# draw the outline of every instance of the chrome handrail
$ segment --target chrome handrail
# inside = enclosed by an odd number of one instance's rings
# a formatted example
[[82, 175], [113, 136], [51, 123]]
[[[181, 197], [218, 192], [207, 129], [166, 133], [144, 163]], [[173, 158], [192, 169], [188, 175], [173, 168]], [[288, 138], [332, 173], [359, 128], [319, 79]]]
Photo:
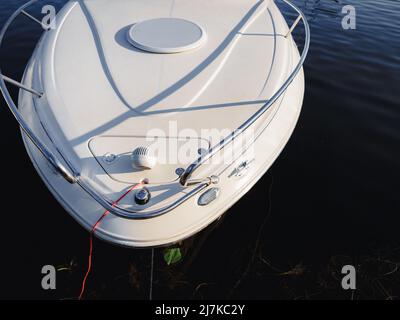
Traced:
[[[72, 183], [76, 183], [76, 176], [65, 167], [50, 150], [47, 146], [40, 141], [40, 140], [30, 128], [23, 118], [13, 100], [5, 84], [5, 80], [12, 84], [16, 85], [22, 89], [34, 94], [38, 93], [36, 90], [27, 88], [17, 82], [16, 81], [4, 76], [2, 72], [0, 66], [0, 89], [8, 105], [10, 110], [15, 118], [22, 129], [32, 142], [49, 162], [53, 166], [55, 170], [63, 176], [68, 182]], [[0, 33], [0, 46], [1, 46], [6, 32], [13, 21], [29, 6], [38, 1], [39, 0], [31, 0], [25, 4], [15, 11], [7, 21], [3, 27]]]
[[[159, 209], [148, 211], [136, 211], [119, 207], [111, 201], [97, 192], [85, 178], [78, 173], [76, 173], [68, 159], [63, 157], [65, 162], [69, 169], [67, 169], [55, 155], [39, 138], [32, 130], [19, 111], [12, 98], [4, 81], [6, 81], [40, 98], [43, 94], [18, 82], [3, 75], [0, 66], [0, 89], [9, 108], [18, 123], [28, 138], [36, 147], [50, 164], [54, 167], [56, 171], [70, 183], [79, 185], [84, 191], [102, 207], [112, 213], [119, 216], [132, 219], [148, 219], [162, 215], [172, 210], [202, 190], [208, 186], [208, 182], [198, 185], [194, 188], [175, 201], [164, 207]], [[2, 45], [5, 34], [12, 22], [21, 14], [28, 16], [25, 12], [26, 8], [40, 0], [30, 0], [15, 11], [7, 21], [0, 32], [0, 46]], [[31, 20], [38, 22], [32, 15]]]
[[[190, 165], [180, 177], [180, 182], [183, 186], [196, 185], [193, 189], [186, 193], [180, 198], [172, 203], [162, 208], [150, 211], [136, 211], [119, 207], [111, 201], [96, 191], [86, 179], [76, 172], [68, 159], [64, 158], [65, 162], [69, 168], [67, 169], [63, 164], [47, 146], [41, 142], [38, 136], [32, 131], [15, 104], [5, 84], [5, 80], [21, 89], [31, 93], [40, 99], [41, 93], [3, 75], [0, 66], [0, 89], [10, 110], [21, 128], [28, 138], [36, 147], [50, 164], [54, 167], [56, 171], [70, 183], [79, 185], [84, 191], [102, 207], [112, 213], [119, 216], [132, 219], [146, 219], [156, 217], [164, 214], [172, 210], [208, 186], [213, 183], [218, 183], [218, 176], [212, 176], [202, 179], [196, 179], [188, 180], [194, 171], [206, 161], [223, 148], [256, 121], [285, 91], [300, 71], [306, 57], [308, 51], [310, 40], [310, 30], [306, 19], [304, 15], [297, 7], [286, 0], [282, 0], [298, 12], [302, 19], [306, 30], [305, 46], [299, 62], [294, 70], [287, 80], [282, 86], [265, 105], [243, 124], [229, 136], [200, 157], [197, 161]], [[26, 13], [25, 9], [40, 0], [30, 0], [14, 12], [4, 25], [0, 32], [0, 46], [1, 46], [6, 32], [13, 21], [21, 14], [29, 17], [34, 21], [41, 22]], [[289, 30], [289, 34], [294, 29], [299, 21], [299, 17]]]
[[305, 44], [298, 64], [285, 82], [275, 93], [253, 116], [248, 119], [228, 136], [222, 140], [216, 145], [200, 155], [200, 156], [196, 161], [189, 165], [180, 178], [180, 183], [184, 186], [191, 185], [204, 182], [210, 179], [212, 177], [208, 177], [204, 179], [198, 179], [192, 182], [189, 180], [192, 175], [199, 167], [224, 148], [251, 126], [278, 100], [297, 76], [303, 65], [309, 49], [310, 41], [310, 30], [309, 25], [305, 16], [299, 8], [287, 0], [281, 0], [284, 2], [296, 11], [299, 15], [288, 32], [285, 37], [291, 34], [300, 20], [302, 20], [305, 28]]

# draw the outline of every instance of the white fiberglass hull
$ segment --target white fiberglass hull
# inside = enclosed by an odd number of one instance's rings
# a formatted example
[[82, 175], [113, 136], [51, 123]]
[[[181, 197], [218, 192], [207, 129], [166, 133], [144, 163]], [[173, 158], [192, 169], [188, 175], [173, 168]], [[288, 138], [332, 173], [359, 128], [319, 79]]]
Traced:
[[[239, 5], [240, 1], [233, 1], [236, 12], [231, 14], [232, 24], [238, 28], [228, 42], [224, 36], [213, 38], [213, 21], [202, 20], [201, 24], [208, 36], [207, 44], [193, 52], [164, 55], [140, 52], [131, 48], [119, 38], [109, 39], [111, 35], [124, 28], [128, 20], [138, 18], [125, 15], [119, 25], [109, 25], [103, 16], [96, 16], [98, 10], [104, 12], [105, 1], [99, 0], [100, 7], [93, 6], [94, 1], [70, 1], [59, 15], [58, 29], [49, 31], [41, 40], [26, 70], [23, 81], [25, 85], [43, 89], [44, 97], [36, 98], [24, 91], [20, 92], [19, 109], [36, 135], [69, 163], [79, 169], [79, 173], [112, 202], [141, 178], [149, 178], [150, 182], [147, 186], [153, 196], [147, 205], [141, 206], [134, 203], [134, 193], [128, 195], [121, 203], [121, 207], [137, 210], [143, 214], [170, 206], [167, 213], [146, 219], [133, 219], [114, 214], [106, 216], [96, 230], [96, 236], [110, 242], [129, 247], [153, 247], [177, 242], [196, 233], [217, 219], [249, 190], [269, 168], [281, 152], [295, 128], [301, 109], [304, 91], [304, 77], [302, 69], [281, 96], [251, 127], [254, 140], [228, 163], [207, 164], [195, 174], [195, 178], [206, 176], [210, 173], [218, 175], [218, 184], [203, 187], [200, 192], [193, 192], [197, 186], [181, 186], [174, 169], [187, 166], [194, 158], [186, 162], [168, 163], [151, 170], [142, 172], [129, 172], [120, 155], [139, 147], [149, 130], [160, 129], [167, 130], [175, 120], [179, 131], [188, 128], [197, 134], [204, 128], [235, 128], [265, 103], [299, 63], [300, 57], [292, 37], [282, 37], [289, 29], [273, 1], [255, 2], [244, 8]], [[106, 210], [77, 184], [70, 184], [58, 174], [28, 138], [23, 134], [27, 151], [38, 172], [49, 189], [66, 210], [89, 231]], [[199, 205], [199, 198], [210, 188], [219, 188], [218, 197], [207, 205]], [[176, 8], [176, 15], [192, 20], [201, 21], [201, 16], [185, 14], [192, 11], [183, 6]], [[67, 45], [86, 46], [89, 41], [93, 42], [85, 52], [78, 50], [79, 54], [63, 52]], [[73, 43], [69, 34], [74, 23], [76, 28], [87, 29]], [[121, 160], [110, 166], [102, 160], [106, 153], [116, 154]], [[133, 59], [143, 59], [144, 68], [140, 77], [132, 76], [133, 71], [142, 68]], [[115, 0], [115, 7], [121, 10], [134, 1]], [[135, 88], [142, 86], [138, 94], [130, 92], [127, 81], [133, 81]], [[193, 133], [193, 139], [207, 140], [211, 147], [216, 141]], [[180, 81], [185, 82], [176, 90], [164, 91]], [[146, 12], [146, 6], [141, 6], [142, 1], [136, 1], [138, 11]], [[188, 78], [184, 77], [191, 69], [199, 72]], [[156, 104], [142, 102], [158, 96]], [[236, 24], [235, 19], [245, 16], [247, 20]], [[242, 163], [248, 163], [247, 168], [238, 174]], [[201, 6], [201, 1], [192, 1], [193, 6]], [[183, 63], [178, 55], [186, 55]], [[261, 41], [266, 41], [267, 45], [257, 45]], [[76, 63], [79, 69], [71, 70]], [[199, 71], [196, 63], [203, 65]], [[159, 15], [165, 14], [161, 7]], [[98, 34], [93, 36], [93, 27]], [[121, 59], [128, 59], [121, 65]], [[79, 71], [85, 65], [87, 70]], [[119, 57], [115, 61], [109, 57]], [[145, 88], [146, 83], [153, 88]]]

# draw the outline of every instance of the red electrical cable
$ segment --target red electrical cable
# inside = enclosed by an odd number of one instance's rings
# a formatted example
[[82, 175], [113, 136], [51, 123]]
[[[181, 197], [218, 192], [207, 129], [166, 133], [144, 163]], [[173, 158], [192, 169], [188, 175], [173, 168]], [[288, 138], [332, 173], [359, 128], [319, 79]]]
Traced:
[[[81, 300], [84, 294], [85, 290], [86, 282], [91, 270], [92, 266], [92, 262], [93, 242], [93, 235], [95, 231], [98, 227], [103, 219], [110, 213], [107, 209], [93, 226], [90, 232], [89, 245], [88, 268], [82, 283], [81, 291], [79, 296], [78, 299]], [[144, 183], [143, 181], [136, 184], [131, 187], [118, 199], [112, 204], [113, 208], [116, 205], [132, 191]]]

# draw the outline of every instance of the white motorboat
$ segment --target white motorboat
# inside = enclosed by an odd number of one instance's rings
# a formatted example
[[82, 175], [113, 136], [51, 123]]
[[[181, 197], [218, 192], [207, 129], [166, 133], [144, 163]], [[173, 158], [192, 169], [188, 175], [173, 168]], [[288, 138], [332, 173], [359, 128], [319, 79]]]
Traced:
[[[274, 0], [72, 0], [67, 2], [51, 25], [47, 25], [20, 82], [3, 75], [0, 79], [1, 90], [10, 109], [20, 125], [26, 149], [37, 171], [49, 189], [66, 210], [89, 231], [103, 218], [94, 231], [96, 236], [107, 241], [128, 247], [153, 247], [175, 243], [196, 233], [218, 218], [250, 189], [270, 167], [285, 146], [295, 127], [301, 110], [304, 92], [303, 64], [309, 47], [309, 28], [303, 13], [289, 1], [283, 0], [281, 4], [290, 6], [298, 17], [289, 27]], [[29, 12], [29, 7], [39, 0], [32, 0], [17, 10], [10, 18], [0, 33], [1, 44], [11, 23], [20, 15], [29, 16], [33, 22], [43, 23]], [[291, 33], [301, 20], [305, 28], [303, 52], [299, 52]], [[6, 83], [20, 87], [18, 107], [10, 95]]]

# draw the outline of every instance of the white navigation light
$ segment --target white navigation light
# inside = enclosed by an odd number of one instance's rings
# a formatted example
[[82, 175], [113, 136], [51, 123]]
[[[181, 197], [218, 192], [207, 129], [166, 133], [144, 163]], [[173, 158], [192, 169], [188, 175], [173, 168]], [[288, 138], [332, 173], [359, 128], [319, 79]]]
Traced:
[[152, 156], [148, 147], [137, 147], [132, 153], [131, 159], [133, 168], [138, 169], [144, 170], [145, 169], [151, 169], [155, 166], [157, 161], [156, 157]]

